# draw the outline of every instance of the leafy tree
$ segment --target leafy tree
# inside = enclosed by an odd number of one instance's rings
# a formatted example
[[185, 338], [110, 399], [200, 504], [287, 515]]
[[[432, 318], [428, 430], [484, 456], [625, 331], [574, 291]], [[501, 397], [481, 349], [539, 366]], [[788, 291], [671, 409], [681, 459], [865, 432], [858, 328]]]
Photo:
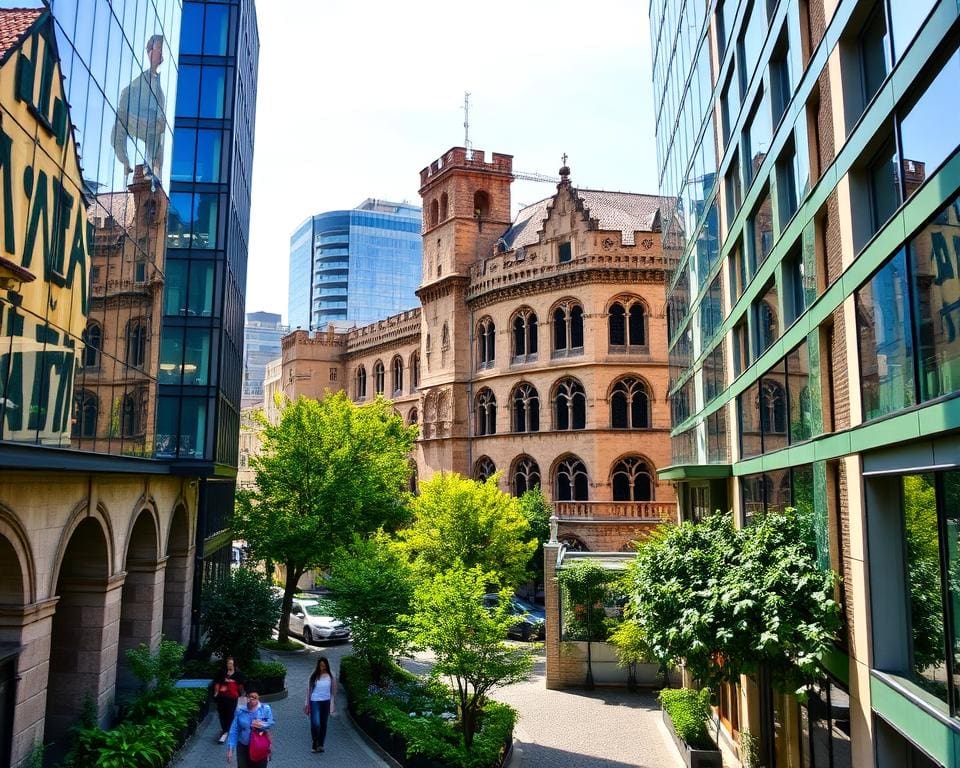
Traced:
[[544, 569], [543, 544], [550, 538], [550, 517], [554, 511], [538, 486], [521, 495], [518, 500], [521, 511], [528, 523], [530, 535], [537, 545], [528, 565], [528, 570], [533, 577], [535, 595], [544, 580]]
[[201, 626], [208, 636], [208, 641], [213, 651], [222, 657], [233, 656], [240, 668], [248, 667], [258, 655], [258, 646], [261, 641], [270, 637], [274, 626], [280, 618], [279, 600], [275, 597], [267, 577], [247, 567], [240, 567], [232, 571], [205, 594], [201, 612]]
[[410, 527], [399, 532], [399, 545], [408, 555], [422, 577], [428, 578], [460, 565], [467, 568], [479, 567], [487, 576], [488, 582], [500, 587], [514, 588], [525, 579], [527, 565], [537, 544], [529, 538], [529, 525], [522, 512], [518, 501], [498, 488], [495, 476], [482, 483], [454, 473], [438, 473], [420, 486], [420, 495], [412, 499], [413, 522]]
[[388, 537], [381, 533], [368, 540], [356, 536], [351, 547], [339, 550], [334, 558], [326, 584], [336, 598], [333, 610], [334, 616], [351, 625], [354, 652], [368, 663], [375, 681], [381, 683], [391, 671], [391, 656], [403, 652], [405, 645], [402, 633], [398, 632], [401, 616], [409, 614], [413, 596], [413, 581], [411, 569], [405, 557], [393, 547]]
[[159, 695], [170, 694], [183, 669], [183, 660], [185, 648], [178, 642], [162, 639], [155, 653], [145, 644], [141, 644], [136, 648], [126, 650], [127, 661], [133, 675], [140, 681], [142, 690], [152, 690]]
[[478, 720], [488, 692], [495, 687], [504, 686], [527, 679], [532, 668], [532, 658], [528, 649], [504, 643], [507, 630], [516, 621], [510, 612], [510, 596], [508, 591], [501, 592], [498, 606], [493, 609], [484, 608], [483, 600], [488, 573], [478, 565], [468, 569], [458, 564], [448, 570], [437, 574], [417, 587], [414, 600], [414, 613], [407, 618], [409, 639], [415, 648], [432, 651], [435, 657], [432, 675], [448, 677], [454, 690], [465, 749], [470, 749], [479, 724]]
[[238, 537], [246, 540], [254, 558], [274, 561], [285, 565], [286, 577], [278, 639], [282, 642], [288, 638], [290, 607], [297, 583], [307, 569], [328, 567], [337, 548], [350, 545], [355, 534], [366, 536], [382, 528], [393, 529], [407, 520], [404, 489], [410, 472], [408, 456], [415, 439], [416, 427], [405, 427], [402, 419], [383, 398], [361, 407], [351, 402], [342, 391], [329, 394], [319, 401], [302, 397], [283, 408], [278, 424], [269, 424], [262, 418], [263, 452], [251, 461], [256, 475], [256, 490], [238, 493], [234, 528]]
[[647, 663], [653, 659], [653, 655], [644, 635], [642, 629], [637, 621], [627, 618], [619, 624], [609, 637], [609, 641], [614, 647], [617, 657], [619, 666], [627, 668], [628, 672], [628, 688], [634, 689], [637, 683], [636, 674], [638, 664]]
[[574, 613], [583, 611], [586, 630], [587, 652], [587, 670], [585, 684], [588, 689], [592, 689], [594, 684], [592, 668], [592, 642], [602, 631], [602, 622], [605, 615], [603, 605], [610, 585], [614, 578], [613, 574], [593, 560], [576, 560], [571, 565], [560, 570], [557, 575], [557, 580], [568, 605], [572, 606]]
[[904, 520], [910, 603], [914, 671], [920, 676], [929, 667], [942, 664], [945, 660], [940, 570], [939, 540], [935, 486], [931, 475], [915, 475], [903, 477], [904, 501]]

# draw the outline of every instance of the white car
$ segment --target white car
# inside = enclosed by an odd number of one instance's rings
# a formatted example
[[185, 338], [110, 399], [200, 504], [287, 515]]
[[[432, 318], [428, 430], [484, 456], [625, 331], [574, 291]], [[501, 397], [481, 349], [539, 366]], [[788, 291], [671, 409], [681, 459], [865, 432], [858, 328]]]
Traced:
[[290, 632], [301, 636], [306, 643], [323, 640], [348, 640], [350, 636], [349, 628], [333, 617], [325, 614], [324, 609], [316, 599], [293, 598], [292, 602], [289, 623]]

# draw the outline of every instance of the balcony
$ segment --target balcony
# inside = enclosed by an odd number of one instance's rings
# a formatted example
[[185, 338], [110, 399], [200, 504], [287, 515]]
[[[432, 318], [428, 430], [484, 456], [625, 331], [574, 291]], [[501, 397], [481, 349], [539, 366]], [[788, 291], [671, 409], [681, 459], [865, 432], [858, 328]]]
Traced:
[[554, 506], [556, 515], [561, 522], [599, 522], [656, 523], [677, 521], [677, 508], [675, 502], [657, 502], [577, 501], [575, 502], [555, 502]]

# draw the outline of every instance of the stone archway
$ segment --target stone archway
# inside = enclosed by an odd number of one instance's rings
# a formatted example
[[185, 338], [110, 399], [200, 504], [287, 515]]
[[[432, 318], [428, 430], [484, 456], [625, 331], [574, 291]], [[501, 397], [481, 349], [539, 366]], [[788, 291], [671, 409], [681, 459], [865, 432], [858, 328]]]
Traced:
[[71, 532], [56, 573], [55, 592], [58, 599], [52, 623], [44, 732], [44, 742], [49, 745], [46, 754], [55, 761], [64, 756], [69, 728], [76, 723], [87, 701], [93, 702], [101, 723], [112, 700], [115, 678], [116, 650], [121, 579], [111, 579], [109, 547], [105, 532], [97, 515], [82, 518]]
[[154, 649], [159, 644], [161, 630], [164, 584], [163, 563], [158, 561], [158, 530], [155, 517], [149, 509], [142, 509], [130, 530], [124, 567], [126, 575], [122, 589], [119, 622], [119, 636], [117, 650], [117, 692], [120, 697], [130, 694], [137, 688], [137, 682], [129, 670], [126, 658], [126, 651], [137, 647], [142, 643]]
[[17, 682], [19, 657], [23, 623], [21, 618], [26, 600], [26, 591], [19, 556], [12, 542], [0, 533], [0, 765], [13, 765], [13, 738], [16, 730], [15, 719], [16, 704], [18, 700]]
[[190, 535], [190, 520], [186, 507], [178, 505], [174, 511], [168, 536], [164, 584], [162, 633], [165, 638], [186, 644], [189, 638], [194, 550]]

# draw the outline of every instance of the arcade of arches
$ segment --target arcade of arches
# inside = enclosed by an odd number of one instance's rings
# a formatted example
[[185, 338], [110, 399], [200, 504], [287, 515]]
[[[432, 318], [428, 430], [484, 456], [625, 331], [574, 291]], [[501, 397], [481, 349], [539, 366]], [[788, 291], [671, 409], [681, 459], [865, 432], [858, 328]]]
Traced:
[[[113, 705], [134, 682], [125, 664], [125, 651], [144, 643], [155, 648], [162, 637], [184, 642], [188, 639], [193, 580], [196, 491], [185, 479], [160, 476], [101, 476], [76, 473], [37, 476], [37, 473], [5, 473], [0, 483], [0, 688], [7, 673], [16, 676], [15, 701], [0, 701], [0, 709], [13, 706], [11, 758], [14, 764], [27, 754], [36, 740], [44, 742], [52, 759], [62, 755], [65, 734], [76, 721], [88, 696], [95, 702], [100, 720], [105, 724], [113, 717]], [[9, 728], [9, 709], [0, 716]]]

